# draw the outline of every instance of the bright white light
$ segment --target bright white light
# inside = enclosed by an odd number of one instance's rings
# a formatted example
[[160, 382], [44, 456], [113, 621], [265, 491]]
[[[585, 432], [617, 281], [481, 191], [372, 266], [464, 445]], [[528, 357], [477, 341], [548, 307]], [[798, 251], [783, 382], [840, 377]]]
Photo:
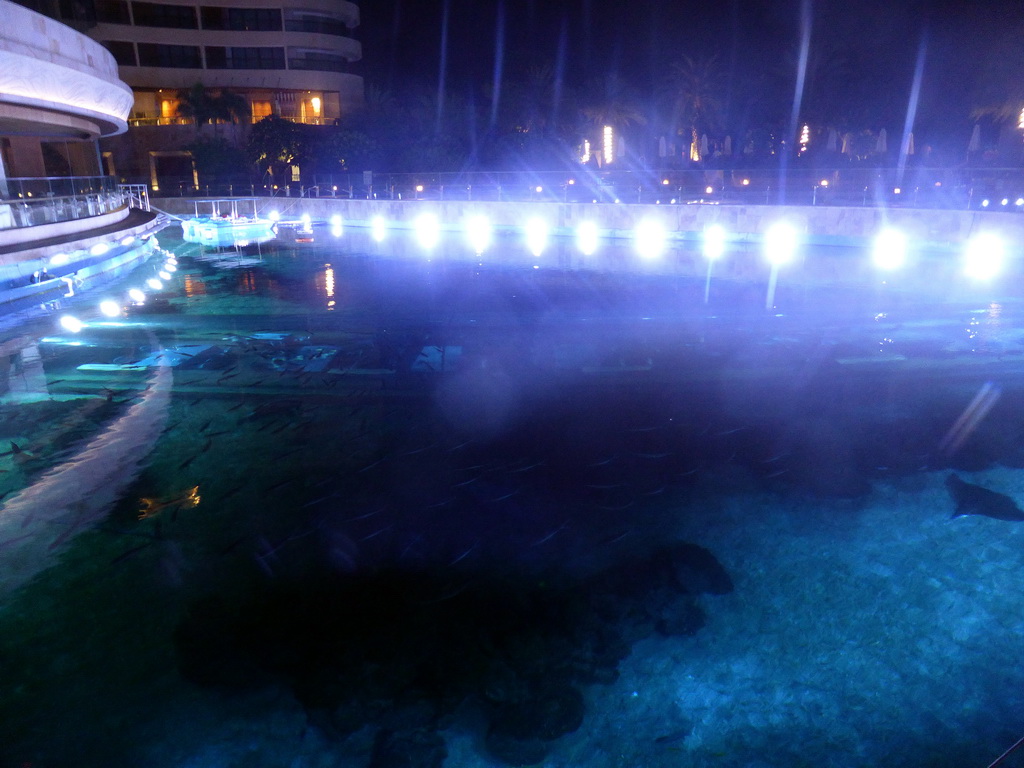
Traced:
[[309, 229], [311, 225], [311, 217], [307, 212], [301, 215], [300, 219], [305, 229]]
[[549, 229], [547, 224], [544, 220], [537, 217], [534, 217], [526, 221], [525, 228], [526, 244], [532, 255], [536, 257], [540, 256], [547, 246], [548, 232]]
[[797, 233], [793, 226], [785, 222], [777, 222], [766, 231], [764, 241], [766, 255], [770, 263], [777, 266], [789, 262], [793, 258], [798, 242]]
[[387, 227], [386, 223], [383, 217], [379, 216], [374, 216], [371, 221], [371, 237], [378, 243], [382, 242], [386, 237]]
[[167, 262], [164, 266], [164, 270], [170, 273], [177, 272], [177, 266], [171, 262]]
[[603, 160], [605, 164], [610, 164], [614, 158], [614, 136], [612, 127], [607, 125], [603, 127]]
[[341, 228], [343, 225], [343, 220], [341, 215], [337, 214], [331, 216], [330, 221], [331, 226], [337, 228]]
[[709, 194], [713, 194], [714, 190], [712, 186], [707, 186], [705, 190], [705, 193], [711, 195]]
[[107, 317], [113, 318], [121, 315], [121, 307], [116, 301], [108, 299], [101, 302], [99, 306], [101, 313]]
[[127, 236], [121, 240], [121, 245], [126, 247], [132, 245], [135, 241], [135, 236]]
[[332, 224], [330, 230], [331, 235], [335, 238], [340, 238], [343, 234], [343, 228], [340, 224], [336, 225]]
[[69, 262], [69, 258], [68, 254], [64, 253], [58, 253], [51, 257], [50, 262], [51, 266], [63, 266]]
[[143, 291], [137, 288], [133, 288], [128, 291], [129, 298], [134, 302], [142, 304], [145, 301], [146, 297]]
[[168, 252], [167, 259], [167, 263], [172, 264], [176, 264], [178, 263], [176, 257], [169, 253]]
[[438, 243], [440, 236], [440, 225], [436, 215], [429, 213], [425, 213], [418, 216], [414, 222], [414, 227], [417, 240], [421, 247], [427, 250], [433, 249]]
[[79, 333], [84, 327], [84, 323], [73, 316], [69, 315], [63, 315], [60, 319], [60, 325], [66, 330], [73, 333]]
[[162, 280], [167, 281], [171, 280], [171, 275], [169, 272], [161, 270], [158, 275]]
[[1009, 201], [1007, 198], [1003, 198], [1001, 201], [1001, 205], [1004, 206], [1008, 205]]
[[155, 278], [151, 278], [146, 281], [148, 286], [154, 290], [158, 290], [162, 289], [163, 285], [160, 280]]
[[109, 251], [109, 246], [104, 243], [98, 243], [90, 248], [89, 253], [94, 256], [99, 256], [103, 255]]
[[598, 247], [598, 229], [595, 223], [591, 221], [585, 221], [580, 223], [577, 229], [577, 246], [582, 254], [588, 256], [593, 255], [596, 251]]
[[705, 229], [703, 236], [703, 250], [704, 256], [710, 260], [715, 260], [721, 257], [725, 252], [726, 234], [725, 230], [721, 225], [713, 224]]
[[491, 242], [492, 230], [490, 222], [484, 215], [475, 215], [467, 219], [465, 226], [467, 240], [476, 253], [480, 254], [489, 247]]
[[1000, 237], [992, 233], [980, 233], [967, 242], [964, 263], [964, 270], [967, 275], [977, 280], [988, 280], [997, 275], [1002, 269], [1005, 256], [1005, 244]]
[[663, 252], [666, 240], [666, 233], [661, 223], [652, 219], [643, 219], [638, 224], [635, 231], [635, 248], [638, 254], [645, 258], [655, 258]]
[[281, 217], [280, 213], [276, 210], [272, 210], [268, 216], [269, 220], [273, 222], [278, 222]]
[[873, 253], [873, 262], [876, 267], [885, 270], [892, 270], [900, 268], [905, 263], [907, 248], [907, 239], [905, 234], [901, 231], [889, 228], [881, 231], [874, 240]]
[[987, 199], [983, 199], [981, 203], [982, 207], [988, 207], [990, 203], [991, 202]]

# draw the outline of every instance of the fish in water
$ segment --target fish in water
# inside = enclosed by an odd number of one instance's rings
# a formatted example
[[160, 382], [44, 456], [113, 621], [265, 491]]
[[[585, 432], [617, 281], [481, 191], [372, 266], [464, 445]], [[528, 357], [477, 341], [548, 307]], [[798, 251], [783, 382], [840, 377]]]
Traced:
[[176, 511], [181, 508], [191, 508], [196, 506], [200, 503], [199, 486], [197, 485], [182, 492], [163, 498], [144, 497], [140, 499], [140, 507], [138, 519], [141, 520], [153, 517], [160, 513], [163, 509], [172, 508]]
[[1024, 512], [1011, 497], [965, 481], [952, 472], [947, 478], [946, 482], [956, 506], [953, 517], [969, 515], [981, 515], [1005, 521], [1024, 521]]

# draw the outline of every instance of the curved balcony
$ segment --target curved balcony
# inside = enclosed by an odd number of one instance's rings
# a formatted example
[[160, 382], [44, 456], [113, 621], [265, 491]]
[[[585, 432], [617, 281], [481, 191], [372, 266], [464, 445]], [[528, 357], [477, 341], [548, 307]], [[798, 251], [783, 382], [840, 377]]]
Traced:
[[51, 178], [11, 178], [0, 182], [0, 230], [0, 247], [83, 231], [127, 216], [127, 202], [124, 194], [113, 177], [55, 177]]
[[0, 0], [0, 7], [4, 20], [4, 28], [0, 35], [0, 133], [83, 139], [91, 139], [125, 132], [133, 101], [131, 90], [119, 80], [117, 66], [113, 56], [100, 45], [65, 25], [6, 0]]

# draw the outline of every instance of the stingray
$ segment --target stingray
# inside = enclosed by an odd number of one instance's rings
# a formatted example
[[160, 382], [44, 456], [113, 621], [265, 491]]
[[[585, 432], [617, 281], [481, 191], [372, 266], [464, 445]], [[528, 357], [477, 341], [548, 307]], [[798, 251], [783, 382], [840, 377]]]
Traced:
[[956, 508], [953, 517], [969, 515], [982, 515], [1005, 521], [1024, 521], [1024, 512], [1011, 497], [962, 480], [955, 474], [951, 473], [947, 478], [946, 483], [955, 502]]

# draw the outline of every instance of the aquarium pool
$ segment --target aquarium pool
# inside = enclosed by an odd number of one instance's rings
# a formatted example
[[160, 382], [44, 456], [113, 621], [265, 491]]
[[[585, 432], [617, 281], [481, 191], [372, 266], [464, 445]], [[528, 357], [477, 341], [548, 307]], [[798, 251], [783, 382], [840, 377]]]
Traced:
[[[78, 333], [59, 328], [55, 316], [9, 341], [0, 433], [0, 765], [25, 766], [551, 766], [985, 766], [1024, 733], [1024, 526], [1024, 295], [1016, 272], [982, 284], [966, 280], [953, 254], [920, 254], [906, 275], [879, 273], [858, 249], [812, 249], [774, 270], [754, 249], [735, 248], [709, 267], [697, 243], [643, 258], [622, 242], [584, 257], [570, 240], [539, 249], [502, 237], [480, 253], [452, 234], [427, 247], [411, 233], [313, 227], [261, 243], [209, 249], [168, 230], [159, 239], [179, 268], [161, 289], [104, 319], [87, 293], [69, 307], [86, 323]], [[119, 300], [149, 275], [150, 265], [108, 294]]]

